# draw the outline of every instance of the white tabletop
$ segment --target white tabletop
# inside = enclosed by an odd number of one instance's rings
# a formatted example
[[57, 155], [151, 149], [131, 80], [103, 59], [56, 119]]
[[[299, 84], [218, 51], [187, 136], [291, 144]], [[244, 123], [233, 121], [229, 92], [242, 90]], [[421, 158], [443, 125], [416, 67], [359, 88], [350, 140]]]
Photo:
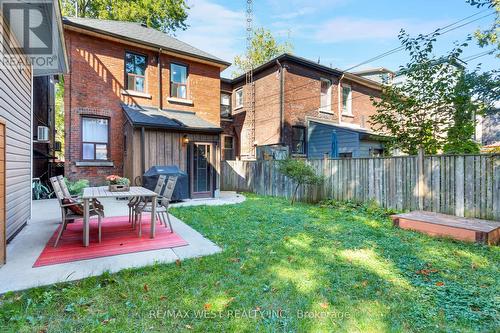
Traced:
[[111, 197], [136, 197], [140, 196], [147, 197], [154, 197], [158, 194], [146, 188], [142, 187], [135, 186], [131, 187], [129, 191], [114, 192], [109, 191], [108, 186], [103, 186], [99, 187], [90, 187], [84, 188], [82, 199], [89, 199]]

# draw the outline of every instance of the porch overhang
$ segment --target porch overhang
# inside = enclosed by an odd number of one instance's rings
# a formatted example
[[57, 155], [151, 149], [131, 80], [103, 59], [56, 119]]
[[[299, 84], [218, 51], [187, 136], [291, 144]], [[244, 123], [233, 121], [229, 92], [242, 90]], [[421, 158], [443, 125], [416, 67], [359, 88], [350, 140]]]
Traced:
[[186, 111], [166, 109], [159, 109], [151, 107], [139, 106], [134, 106], [122, 104], [122, 108], [128, 121], [133, 127], [140, 128], [164, 129], [177, 132], [197, 133], [218, 134], [222, 133], [223, 129], [207, 121], [196, 115], [196, 113], [191, 111]]

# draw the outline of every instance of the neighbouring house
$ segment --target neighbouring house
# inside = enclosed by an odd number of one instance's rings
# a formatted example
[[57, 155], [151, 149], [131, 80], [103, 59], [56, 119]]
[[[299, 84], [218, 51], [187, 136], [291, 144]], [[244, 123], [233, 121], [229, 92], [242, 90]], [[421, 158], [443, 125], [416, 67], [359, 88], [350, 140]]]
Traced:
[[37, 136], [34, 130], [34, 116], [39, 104], [43, 104], [41, 91], [49, 91], [51, 87], [50, 78], [67, 70], [67, 60], [63, 40], [63, 32], [58, 2], [46, 2], [39, 3], [32, 11], [38, 10], [42, 15], [42, 22], [46, 22], [44, 15], [50, 16], [55, 22], [50, 21], [52, 25], [43, 24], [38, 27], [37, 33], [52, 37], [51, 59], [57, 59], [49, 69], [38, 66], [32, 66], [31, 58], [41, 60], [27, 50], [30, 46], [29, 41], [24, 37], [22, 29], [11, 28], [15, 23], [16, 15], [27, 9], [21, 4], [15, 4], [14, 13], [4, 6], [0, 12], [0, 31], [2, 42], [2, 55], [0, 75], [0, 266], [6, 261], [5, 245], [31, 220], [32, 178], [34, 170], [33, 152]]
[[49, 178], [63, 173], [63, 169], [59, 167], [60, 164], [55, 156], [56, 152], [61, 150], [61, 142], [56, 142], [55, 109], [55, 84], [59, 79], [59, 75], [46, 75], [48, 76], [35, 77], [33, 81], [33, 174], [33, 178], [39, 178], [43, 183], [48, 183]]
[[[350, 73], [327, 67], [306, 59], [288, 54], [283, 54], [253, 70], [254, 87], [252, 92], [244, 74], [232, 80], [226, 79], [221, 80], [221, 116], [223, 159], [251, 159], [261, 155], [258, 151], [265, 148], [280, 149], [285, 146], [293, 157], [322, 158], [326, 155], [342, 158], [378, 156], [383, 153], [385, 137], [379, 135], [371, 129], [369, 121], [375, 110], [370, 97], [378, 98], [381, 90], [381, 83]], [[253, 107], [250, 101], [253, 93], [254, 99]]]
[[392, 84], [394, 79], [397, 77], [396, 73], [386, 68], [382, 67], [377, 67], [379, 68], [371, 68], [353, 72], [353, 74], [363, 77], [370, 80], [385, 84]]
[[475, 138], [478, 143], [482, 145], [484, 152], [496, 151], [500, 151], [500, 102], [497, 101], [491, 110], [485, 114], [477, 117], [476, 128], [476, 133]]
[[191, 198], [217, 196], [220, 182], [218, 177], [221, 151], [220, 134], [220, 73], [231, 64], [166, 34], [137, 23], [79, 18], [64, 18], [66, 44], [69, 51], [70, 73], [65, 76], [65, 174], [70, 180], [87, 179], [93, 184], [103, 184], [105, 177], [110, 174], [124, 175], [133, 181], [154, 165], [175, 165], [189, 174], [189, 190]]

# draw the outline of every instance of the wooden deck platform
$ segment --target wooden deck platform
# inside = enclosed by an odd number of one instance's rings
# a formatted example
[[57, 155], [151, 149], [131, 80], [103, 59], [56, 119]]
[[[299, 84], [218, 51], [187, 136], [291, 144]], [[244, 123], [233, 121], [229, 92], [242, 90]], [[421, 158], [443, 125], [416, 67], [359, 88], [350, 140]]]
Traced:
[[424, 211], [413, 211], [413, 212], [395, 215], [391, 216], [394, 225], [403, 229], [409, 229], [425, 233], [434, 236], [441, 236], [450, 237], [459, 240], [484, 243], [492, 245], [499, 244], [500, 240], [500, 222], [470, 218], [466, 218]]

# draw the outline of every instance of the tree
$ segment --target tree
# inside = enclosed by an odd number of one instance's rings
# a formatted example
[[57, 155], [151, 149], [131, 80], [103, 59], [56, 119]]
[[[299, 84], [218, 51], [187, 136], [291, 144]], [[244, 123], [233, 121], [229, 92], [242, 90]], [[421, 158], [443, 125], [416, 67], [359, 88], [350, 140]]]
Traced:
[[315, 185], [323, 183], [323, 177], [316, 174], [314, 169], [304, 161], [302, 160], [288, 158], [284, 160], [279, 161], [279, 171], [284, 175], [294, 181], [296, 186], [293, 192], [291, 200], [291, 204], [293, 205], [296, 199], [298, 188], [302, 185]]
[[249, 54], [242, 55], [234, 57], [234, 63], [236, 70], [232, 73], [236, 77], [248, 71], [251, 66], [256, 67], [284, 53], [288, 53], [292, 52], [293, 48], [292, 44], [287, 41], [283, 43], [279, 43], [272, 34], [271, 31], [261, 27], [255, 30], [254, 30], [251, 42], [251, 48]]
[[451, 98], [454, 108], [452, 123], [447, 132], [447, 138], [442, 151], [448, 154], [467, 154], [480, 153], [479, 144], [473, 139], [476, 125], [475, 119], [476, 115], [482, 113], [484, 105], [481, 103], [473, 100], [471, 92], [473, 91], [476, 80], [475, 73], [469, 73], [461, 71], [454, 89], [454, 93]]
[[65, 134], [64, 127], [65, 129], [64, 120], [64, 79], [61, 74], [59, 82], [55, 86], [55, 121], [56, 137], [56, 141], [61, 142], [61, 151], [56, 152], [56, 157], [61, 160], [64, 158], [64, 145], [65, 139], [64, 141]]
[[463, 68], [457, 61], [466, 43], [459, 45], [446, 57], [436, 58], [432, 56], [433, 45], [439, 32], [428, 35], [420, 35], [413, 39], [402, 29], [398, 37], [402, 44], [409, 53], [410, 61], [405, 65], [400, 67], [400, 74], [404, 75], [404, 79], [401, 84], [384, 86], [379, 99], [371, 98], [377, 110], [376, 114], [372, 116], [370, 121], [376, 129], [387, 134], [392, 138], [389, 142], [389, 148], [395, 148], [410, 154], [416, 154], [421, 146], [426, 153], [433, 154], [438, 152], [443, 146], [446, 141], [446, 134], [453, 121], [455, 85]]
[[492, 25], [488, 28], [484, 30], [479, 29], [475, 32], [475, 36], [477, 40], [480, 47], [484, 47], [490, 45], [496, 46], [497, 50], [497, 57], [500, 57], [500, 0], [467, 0], [467, 3], [478, 8], [486, 7], [491, 8], [495, 11], [495, 19]]
[[62, 11], [64, 16], [75, 16], [75, 9], [77, 9], [77, 17], [83, 17], [116, 20], [144, 23], [148, 26], [167, 33], [172, 33], [178, 30], [184, 30], [188, 27], [185, 22], [188, 16], [187, 11], [189, 8], [185, 0], [61, 0]]

